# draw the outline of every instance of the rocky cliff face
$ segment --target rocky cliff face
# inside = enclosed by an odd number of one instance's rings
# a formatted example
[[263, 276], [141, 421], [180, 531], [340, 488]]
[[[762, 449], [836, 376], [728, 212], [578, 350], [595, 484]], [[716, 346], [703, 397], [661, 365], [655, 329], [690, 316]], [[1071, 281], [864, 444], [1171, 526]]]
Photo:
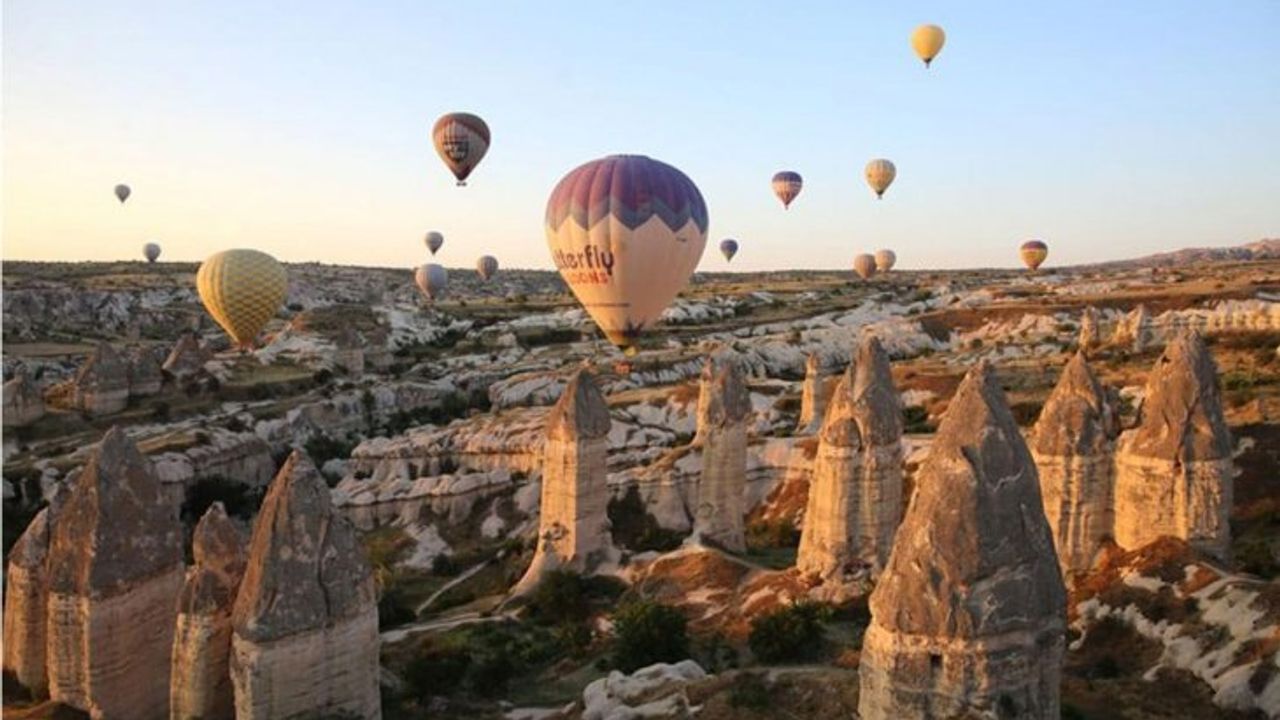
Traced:
[[338, 336], [335, 341], [336, 347], [333, 364], [345, 370], [349, 377], [358, 378], [363, 375], [365, 366], [364, 341], [358, 332], [348, 325]]
[[1149, 377], [1137, 427], [1121, 436], [1116, 462], [1115, 497], [1115, 539], [1122, 548], [1135, 549], [1165, 534], [1185, 540], [1197, 548], [1221, 558], [1226, 557], [1230, 546], [1229, 516], [1233, 490], [1232, 440], [1223, 413], [1216, 366], [1201, 337], [1192, 331], [1178, 335], [1168, 344]]
[[694, 532], [704, 539], [733, 551], [745, 551], [744, 524], [744, 489], [747, 460], [747, 426], [751, 411], [750, 399], [737, 358], [732, 353], [722, 352], [708, 358], [702, 375], [697, 420], [697, 434], [693, 443], [701, 448], [702, 470], [694, 512]]
[[131, 397], [145, 397], [157, 394], [161, 391], [163, 380], [160, 363], [150, 348], [140, 347], [133, 349], [129, 354], [129, 393]]
[[954, 396], [919, 476], [916, 492], [897, 535], [888, 565], [870, 599], [872, 621], [865, 636], [860, 668], [860, 715], [864, 720], [953, 717], [1005, 717], [1058, 719], [1065, 623], [1065, 591], [1056, 563], [1051, 532], [1043, 513], [1035, 467], [991, 368], [983, 363], [970, 372]]
[[81, 471], [52, 527], [49, 555], [48, 668], [52, 699], [105, 718], [154, 718], [166, 715], [169, 701], [169, 674], [163, 670], [169, 663], [174, 627], [174, 605], [183, 577], [180, 526], [172, 509], [163, 499], [151, 465], [122, 431], [113, 427]]
[[253, 433], [236, 433], [220, 428], [213, 428], [202, 433], [208, 442], [177, 452], [168, 452], [150, 457], [166, 498], [175, 508], [181, 505], [189, 488], [199, 480], [213, 478], [222, 478], [253, 487], [262, 487], [270, 481], [275, 471], [275, 462], [272, 458], [271, 449], [266, 442]]
[[184, 333], [162, 364], [162, 369], [180, 381], [201, 373], [208, 358], [207, 352], [203, 349], [194, 333]]
[[351, 716], [364, 719], [381, 718], [378, 678], [379, 645], [376, 598], [371, 571], [349, 523], [331, 508], [328, 488], [307, 456], [295, 450], [272, 483], [255, 523], [248, 551], [247, 566], [232, 613], [231, 670], [235, 696], [235, 717], [239, 720], [278, 719], [311, 716]]
[[179, 598], [170, 672], [170, 720], [231, 720], [235, 717], [234, 696], [229, 667], [231, 640], [231, 611], [245, 568], [244, 542], [239, 531], [227, 516], [221, 503], [214, 503], [198, 523], [193, 534], [192, 545], [195, 565], [188, 570]]
[[607, 440], [612, 422], [607, 406], [591, 372], [582, 368], [573, 377], [547, 418], [542, 477], [538, 543], [533, 561], [514, 591], [518, 594], [533, 589], [545, 573], [558, 568], [566, 568], [587, 574], [606, 558], [612, 546], [607, 515]]
[[892, 381], [889, 358], [876, 338], [864, 339], [833, 394], [820, 434], [796, 565], [802, 575], [826, 578], [882, 567], [887, 558], [902, 511], [903, 452], [901, 440], [903, 429], [902, 410], [898, 393]]
[[45, 508], [38, 513], [11, 549], [5, 583], [5, 601], [3, 627], [3, 666], [5, 671], [12, 673], [17, 682], [37, 696], [45, 695], [49, 687], [46, 666], [47, 580], [47, 562], [49, 543], [50, 508]]
[[19, 366], [15, 371], [13, 378], [3, 384], [3, 406], [0, 414], [4, 427], [20, 427], [28, 425], [40, 419], [46, 413], [42, 392], [30, 377], [25, 367]]
[[73, 383], [72, 402], [74, 407], [93, 415], [105, 415], [117, 412], [125, 408], [129, 398], [129, 363], [108, 343], [101, 341], [77, 374]]
[[1113, 453], [1118, 424], [1106, 393], [1090, 368], [1082, 352], [1078, 352], [1066, 365], [1058, 382], [1045, 404], [1029, 438], [1029, 445], [1038, 470], [1045, 513], [1053, 533], [1060, 563], [1064, 571], [1081, 571], [1089, 568], [1103, 538], [1111, 535], [1113, 522]]

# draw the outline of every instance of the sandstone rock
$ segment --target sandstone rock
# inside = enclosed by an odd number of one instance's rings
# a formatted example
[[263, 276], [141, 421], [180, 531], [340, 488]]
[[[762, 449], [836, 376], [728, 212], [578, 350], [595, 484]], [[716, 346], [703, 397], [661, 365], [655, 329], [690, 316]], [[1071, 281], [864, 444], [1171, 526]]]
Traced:
[[686, 659], [674, 664], [659, 663], [638, 669], [631, 676], [615, 670], [606, 677], [593, 681], [584, 689], [582, 720], [620, 720], [624, 718], [651, 718], [690, 717], [693, 707], [684, 689], [689, 685], [706, 678], [707, 674], [695, 661]]
[[251, 720], [329, 715], [367, 719], [381, 717], [378, 677], [379, 638], [376, 599], [371, 570], [349, 523], [332, 510], [327, 487], [309, 458], [295, 450], [272, 483], [254, 526], [246, 568], [232, 613], [231, 672], [235, 698], [235, 718]]
[[1081, 314], [1078, 343], [1079, 348], [1088, 350], [1101, 344], [1102, 338], [1098, 311], [1092, 306], [1088, 306]]
[[180, 381], [201, 373], [208, 358], [207, 352], [203, 349], [194, 333], [185, 333], [179, 340], [162, 365], [162, 369]]
[[169, 701], [169, 663], [174, 627], [174, 607], [183, 574], [180, 525], [172, 508], [161, 500], [160, 488], [150, 465], [122, 430], [112, 428], [77, 478], [52, 527], [49, 553], [48, 666], [51, 696], [54, 700], [89, 712], [94, 718], [158, 718], [166, 715]]
[[837, 385], [821, 429], [796, 565], [802, 575], [826, 578], [868, 568], [879, 570], [887, 559], [902, 512], [903, 451], [902, 446], [903, 420], [900, 398], [892, 380], [889, 358], [875, 337], [863, 338], [855, 357]]
[[140, 347], [134, 349], [129, 355], [129, 393], [131, 397], [145, 397], [154, 395], [160, 392], [163, 381], [163, 377], [160, 364], [153, 353], [149, 348]]
[[744, 551], [744, 488], [746, 469], [747, 423], [752, 411], [750, 399], [737, 358], [729, 352], [722, 352], [708, 358], [702, 374], [697, 421], [697, 432], [694, 443], [701, 447], [702, 469], [694, 515], [694, 532], [699, 536], [732, 551]]
[[1115, 539], [1122, 548], [1135, 549], [1165, 535], [1176, 537], [1220, 558], [1227, 557], [1230, 541], [1229, 515], [1233, 494], [1232, 438], [1224, 418], [1216, 365], [1199, 335], [1188, 331], [1171, 340], [1149, 376], [1137, 426], [1121, 436], [1116, 462], [1115, 497]]
[[99, 342], [95, 350], [78, 372], [73, 383], [72, 404], [76, 408], [93, 415], [104, 415], [118, 412], [126, 407], [129, 397], [129, 364], [108, 342]]
[[1128, 319], [1128, 338], [1131, 342], [1133, 351], [1139, 353], [1145, 351], [1151, 340], [1151, 334], [1150, 319], [1145, 305], [1140, 304], [1132, 312]]
[[276, 470], [269, 444], [252, 432], [238, 433], [215, 427], [201, 432], [208, 441], [179, 452], [168, 452], [150, 457], [167, 500], [176, 507], [182, 504], [190, 487], [200, 480], [219, 478], [254, 488], [262, 487], [269, 483]]
[[538, 544], [533, 561], [514, 591], [518, 595], [532, 590], [546, 572], [558, 568], [567, 568], [583, 573], [590, 573], [607, 557], [612, 546], [607, 515], [608, 492], [606, 459], [611, 419], [608, 407], [591, 371], [579, 369], [546, 419]]
[[353, 378], [358, 378], [363, 375], [365, 362], [364, 342], [359, 333], [350, 326], [346, 326], [336, 339], [336, 349], [334, 357], [334, 364], [344, 369], [347, 375]]
[[231, 644], [231, 611], [245, 567], [244, 544], [240, 532], [228, 517], [222, 504], [216, 501], [200, 520], [193, 533], [192, 544], [195, 565], [188, 570], [179, 598], [170, 672], [170, 720], [231, 720], [235, 717], [234, 696], [229, 668], [229, 656]]
[[1037, 467], [1046, 517], [1053, 533], [1060, 564], [1064, 571], [1081, 571], [1089, 568], [1103, 538], [1111, 535], [1113, 520], [1113, 477], [1114, 441], [1118, 431], [1117, 420], [1106, 393], [1080, 351], [1067, 363], [1057, 384], [1047, 400], [1029, 438], [1029, 445]]
[[991, 368], [983, 362], [968, 374], [953, 398], [920, 474], [916, 492], [898, 532], [889, 562], [870, 600], [872, 621], [866, 633], [861, 657], [859, 714], [865, 720], [910, 718], [1003, 717], [1058, 719], [1060, 712], [1060, 688], [1065, 626], [1065, 590], [1057, 567], [1050, 528], [1044, 517], [1035, 467]]
[[840, 374], [827, 372], [818, 353], [810, 353], [805, 364], [805, 377], [803, 385], [800, 415], [796, 432], [798, 434], [812, 434], [820, 429], [831, 395], [839, 381]]
[[3, 407], [0, 415], [4, 427], [20, 427], [31, 424], [45, 415], [45, 408], [43, 395], [38, 387], [30, 377], [24, 366], [18, 366], [12, 379], [3, 384]]
[[17, 682], [37, 696], [44, 696], [48, 690], [48, 678], [46, 669], [47, 577], [46, 563], [49, 545], [49, 507], [39, 511], [9, 552], [5, 586], [5, 601], [3, 627], [3, 666], [5, 671], [12, 673]]

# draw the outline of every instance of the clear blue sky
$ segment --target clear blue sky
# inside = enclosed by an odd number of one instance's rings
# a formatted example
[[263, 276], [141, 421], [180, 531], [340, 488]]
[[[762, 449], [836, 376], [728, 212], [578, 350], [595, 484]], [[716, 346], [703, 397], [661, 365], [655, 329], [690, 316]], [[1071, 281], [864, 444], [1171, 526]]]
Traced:
[[[730, 235], [743, 243], [733, 269], [846, 268], [855, 253], [893, 246], [907, 268], [1015, 265], [1017, 243], [1040, 236], [1051, 244], [1050, 265], [1127, 257], [1192, 245], [1235, 244], [1280, 234], [1280, 5], [1275, 0], [1016, 3], [752, 2], [244, 2], [6, 0], [3, 21], [4, 259], [135, 259], [148, 239], [162, 243], [168, 260], [197, 260], [225, 247], [259, 247], [285, 260], [408, 266], [424, 261], [421, 235], [430, 228], [446, 234], [443, 263], [464, 267], [489, 251], [509, 266], [551, 268], [542, 228], [543, 204], [558, 178], [581, 162], [614, 152], [644, 153], [678, 166], [694, 179], [709, 202], [711, 234], [701, 270], [725, 269], [714, 243]], [[457, 188], [429, 145], [434, 118], [453, 109], [479, 113], [492, 127], [494, 145], [467, 188]], [[910, 30], [923, 21], [945, 26], [948, 45], [927, 72], [908, 48]], [[899, 179], [878, 203], [860, 178], [865, 161], [879, 155], [896, 161]], [[784, 167], [804, 174], [805, 190], [787, 213], [771, 195], [769, 177]], [[135, 195], [121, 208], [110, 193], [116, 181], [132, 184]]]

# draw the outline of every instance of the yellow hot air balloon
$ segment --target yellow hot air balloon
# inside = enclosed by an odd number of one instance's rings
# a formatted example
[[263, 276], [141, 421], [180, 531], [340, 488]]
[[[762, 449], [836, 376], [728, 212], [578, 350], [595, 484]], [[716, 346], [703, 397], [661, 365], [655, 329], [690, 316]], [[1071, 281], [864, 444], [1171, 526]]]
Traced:
[[875, 257], [870, 254], [859, 254], [854, 258], [853, 265], [854, 271], [864, 280], [869, 280], [876, 272], [877, 266]]
[[896, 177], [896, 168], [892, 162], [886, 159], [881, 158], [869, 161], [865, 168], [864, 173], [867, 183], [880, 199]]
[[915, 52], [928, 68], [933, 59], [939, 54], [945, 43], [946, 36], [942, 28], [936, 25], [926, 24], [916, 27], [911, 36], [911, 44]]
[[268, 254], [253, 249], [234, 249], [213, 254], [202, 263], [196, 275], [198, 293], [208, 312], [240, 348], [251, 348], [258, 334], [279, 309], [285, 298], [287, 290], [287, 275], [282, 265]]
[[1040, 240], [1032, 240], [1023, 243], [1020, 249], [1020, 256], [1025, 265], [1033, 272], [1037, 270], [1047, 257], [1048, 253], [1048, 248], [1047, 244]]

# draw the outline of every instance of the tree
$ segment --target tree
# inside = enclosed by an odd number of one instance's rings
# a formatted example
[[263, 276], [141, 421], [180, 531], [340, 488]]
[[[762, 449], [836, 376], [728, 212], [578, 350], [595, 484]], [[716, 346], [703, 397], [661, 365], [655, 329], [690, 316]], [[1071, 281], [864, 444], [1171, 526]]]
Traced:
[[641, 600], [624, 606], [613, 616], [617, 638], [614, 654], [614, 665], [624, 672], [632, 672], [640, 668], [659, 662], [675, 662], [689, 657], [685, 618], [673, 607], [650, 601]]

